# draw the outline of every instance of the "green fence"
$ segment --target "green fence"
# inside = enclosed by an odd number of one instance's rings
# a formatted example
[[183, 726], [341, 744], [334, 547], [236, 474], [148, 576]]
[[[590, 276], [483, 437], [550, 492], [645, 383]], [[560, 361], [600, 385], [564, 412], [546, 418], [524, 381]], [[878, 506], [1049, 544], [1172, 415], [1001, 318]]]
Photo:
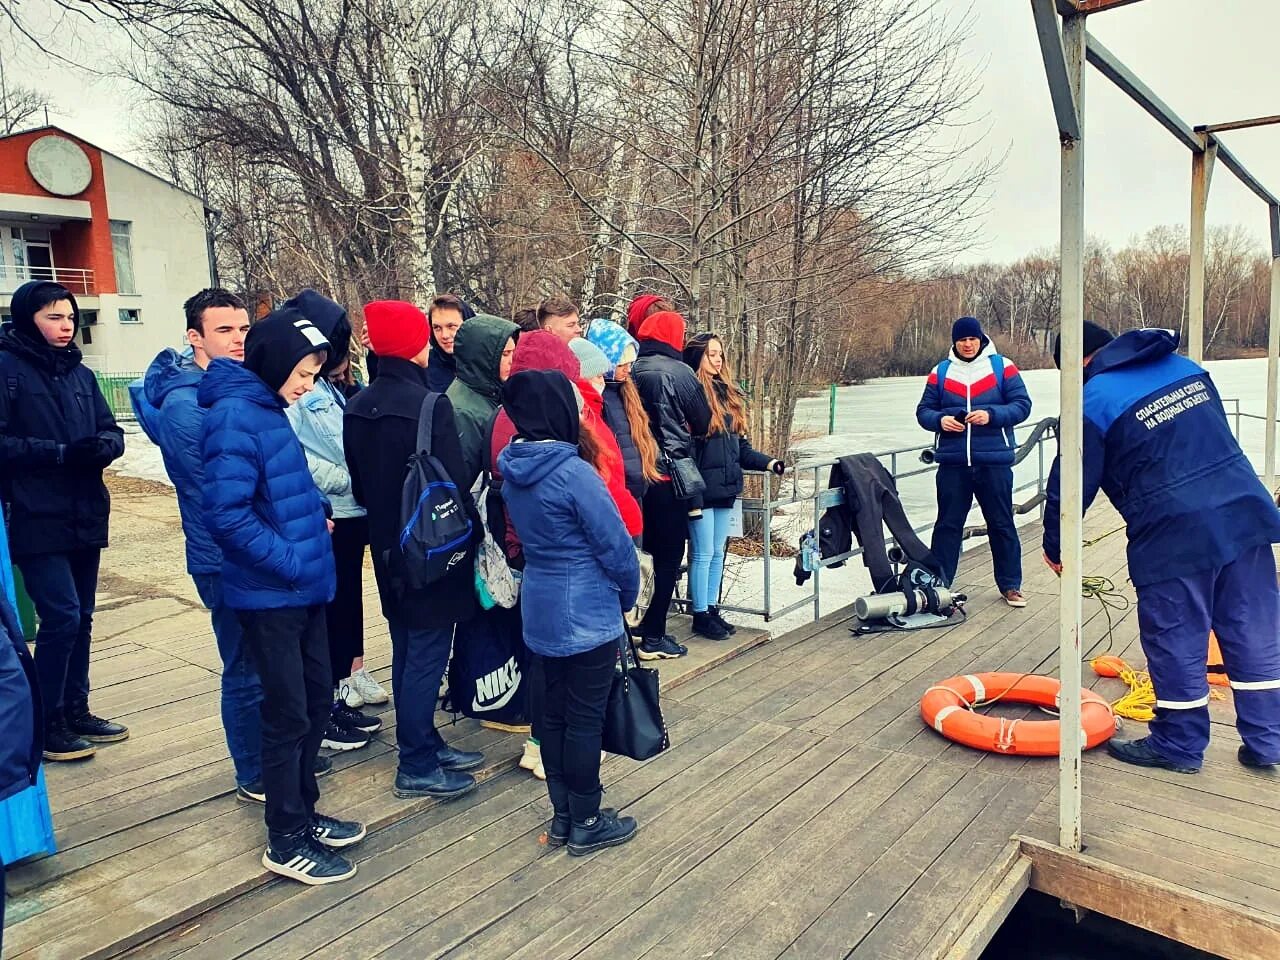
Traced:
[[142, 376], [142, 372], [105, 372], [95, 371], [95, 377], [110, 409], [117, 421], [133, 421], [135, 417], [128, 395], [128, 385]]

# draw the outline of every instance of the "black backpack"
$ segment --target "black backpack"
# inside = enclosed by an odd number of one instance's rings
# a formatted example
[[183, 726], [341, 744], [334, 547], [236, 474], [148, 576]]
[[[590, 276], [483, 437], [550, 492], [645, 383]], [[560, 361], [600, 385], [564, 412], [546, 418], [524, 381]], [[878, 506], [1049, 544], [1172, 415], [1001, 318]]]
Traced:
[[400, 548], [409, 585], [413, 589], [420, 589], [439, 580], [460, 564], [469, 564], [475, 539], [472, 522], [461, 493], [432, 451], [432, 421], [438, 394], [429, 392], [419, 414], [417, 452], [410, 458], [409, 471], [402, 488]]

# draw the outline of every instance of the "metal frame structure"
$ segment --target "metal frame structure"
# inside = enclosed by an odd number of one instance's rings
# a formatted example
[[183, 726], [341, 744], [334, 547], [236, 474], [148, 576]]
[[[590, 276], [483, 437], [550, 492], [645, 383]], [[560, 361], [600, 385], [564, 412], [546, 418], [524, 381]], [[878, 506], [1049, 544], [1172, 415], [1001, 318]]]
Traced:
[[1082, 409], [1085, 233], [1084, 214], [1085, 64], [1091, 64], [1192, 152], [1192, 183], [1189, 276], [1188, 356], [1203, 362], [1205, 214], [1213, 170], [1218, 162], [1268, 205], [1272, 259], [1266, 403], [1265, 479], [1269, 489], [1275, 487], [1277, 388], [1280, 371], [1280, 203], [1217, 138], [1220, 132], [1280, 123], [1280, 115], [1191, 127], [1085, 29], [1086, 17], [1141, 0], [1030, 0], [1061, 144], [1061, 307], [1060, 450], [1065, 453], [1061, 468], [1061, 508], [1062, 570], [1060, 600], [1059, 673], [1062, 681], [1060, 711], [1059, 846], [1078, 851], [1082, 847], [1081, 814], [1080, 640], [1082, 553]]

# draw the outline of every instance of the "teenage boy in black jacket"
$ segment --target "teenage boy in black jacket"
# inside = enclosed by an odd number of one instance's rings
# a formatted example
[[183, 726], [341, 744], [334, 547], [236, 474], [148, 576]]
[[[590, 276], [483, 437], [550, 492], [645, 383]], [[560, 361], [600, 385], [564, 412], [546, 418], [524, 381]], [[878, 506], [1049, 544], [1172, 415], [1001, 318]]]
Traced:
[[31, 280], [12, 294], [12, 324], [0, 332], [0, 497], [9, 507], [11, 552], [40, 618], [35, 663], [43, 706], [45, 760], [77, 760], [94, 755], [93, 743], [126, 740], [128, 728], [92, 715], [88, 707], [90, 641], [101, 550], [107, 546], [110, 498], [102, 477], [104, 468], [123, 454], [124, 440], [92, 373], [84, 364], [74, 338], [80, 321], [75, 297], [59, 283]]

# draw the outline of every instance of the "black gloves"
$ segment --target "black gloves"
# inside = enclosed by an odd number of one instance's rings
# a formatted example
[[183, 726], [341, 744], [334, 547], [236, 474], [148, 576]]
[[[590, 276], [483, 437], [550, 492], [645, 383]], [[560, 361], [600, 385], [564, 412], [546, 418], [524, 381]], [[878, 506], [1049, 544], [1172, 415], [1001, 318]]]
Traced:
[[90, 469], [103, 469], [112, 462], [113, 457], [108, 442], [96, 436], [88, 436], [74, 441], [66, 446], [63, 461], [68, 466]]

